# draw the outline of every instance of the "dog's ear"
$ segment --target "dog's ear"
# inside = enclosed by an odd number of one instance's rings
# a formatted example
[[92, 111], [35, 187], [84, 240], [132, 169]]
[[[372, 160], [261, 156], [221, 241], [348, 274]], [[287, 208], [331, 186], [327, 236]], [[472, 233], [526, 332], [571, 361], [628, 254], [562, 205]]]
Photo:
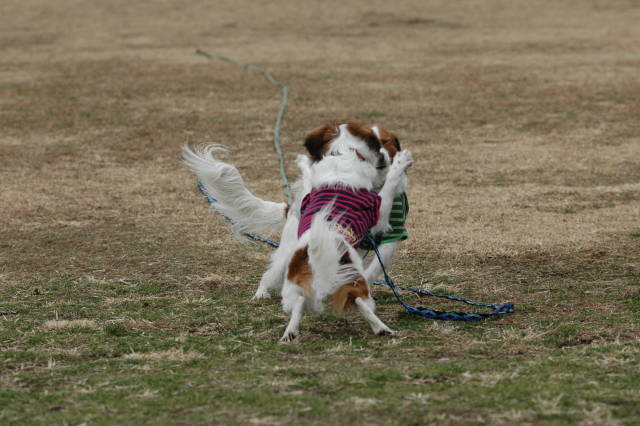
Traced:
[[401, 151], [401, 148], [399, 140], [396, 135], [392, 132], [382, 127], [378, 127], [378, 130], [381, 144], [388, 152], [391, 158], [395, 156], [398, 151]]
[[359, 123], [348, 123], [347, 126], [348, 131], [353, 135], [363, 140], [373, 152], [379, 152], [382, 145], [375, 132], [370, 128]]
[[318, 128], [309, 133], [305, 138], [304, 145], [308, 152], [314, 162], [320, 161], [322, 159], [328, 148], [328, 143], [338, 134], [338, 130], [336, 124], [326, 124]]
[[393, 138], [391, 142], [395, 147], [396, 147], [397, 151], [401, 151], [401, 148], [399, 139], [394, 135], [393, 134]]

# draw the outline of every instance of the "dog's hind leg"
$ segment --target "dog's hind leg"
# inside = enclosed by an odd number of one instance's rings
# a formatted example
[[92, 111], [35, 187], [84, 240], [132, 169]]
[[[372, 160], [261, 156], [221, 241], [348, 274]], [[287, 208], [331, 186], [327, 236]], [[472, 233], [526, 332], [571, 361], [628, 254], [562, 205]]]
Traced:
[[374, 313], [375, 307], [375, 303], [370, 296], [370, 292], [367, 283], [361, 276], [360, 278], [354, 281], [341, 286], [332, 296], [334, 308], [339, 312], [345, 312], [351, 306], [355, 304], [362, 315], [369, 324], [376, 335], [396, 334], [396, 332], [392, 330], [381, 321]]
[[291, 317], [287, 327], [280, 341], [282, 343], [290, 342], [298, 336], [300, 323], [302, 318], [305, 303], [306, 299], [305, 295], [309, 295], [311, 292], [312, 273], [308, 261], [309, 257], [308, 252], [308, 246], [304, 246], [295, 251], [288, 266], [287, 278], [282, 289], [282, 303], [284, 311], [291, 314]]
[[299, 332], [299, 327], [303, 314], [305, 300], [304, 296], [300, 294], [295, 297], [291, 304], [291, 317], [289, 322], [279, 343], [287, 343], [292, 341], [298, 336]]
[[359, 310], [371, 327], [374, 333], [379, 336], [384, 335], [392, 335], [397, 333], [384, 324], [374, 312], [374, 308], [373, 301], [369, 298], [364, 299], [360, 297], [355, 299], [355, 303]]
[[287, 264], [291, 256], [291, 253], [296, 246], [298, 240], [297, 235], [297, 231], [299, 220], [298, 216], [294, 212], [290, 212], [282, 232], [280, 245], [271, 256], [271, 263], [263, 275], [258, 288], [252, 300], [266, 299], [270, 297], [270, 289], [281, 287], [283, 285]]

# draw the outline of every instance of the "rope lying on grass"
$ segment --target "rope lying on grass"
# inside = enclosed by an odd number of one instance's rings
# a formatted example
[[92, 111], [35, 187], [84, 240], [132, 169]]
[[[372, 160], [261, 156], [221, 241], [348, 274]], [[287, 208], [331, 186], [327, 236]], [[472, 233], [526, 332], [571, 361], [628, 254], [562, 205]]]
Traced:
[[[386, 282], [374, 281], [373, 284], [389, 287], [400, 304], [409, 312], [426, 318], [451, 321], [476, 321], [515, 312], [515, 306], [509, 303], [500, 305], [473, 301], [450, 295], [434, 293], [421, 289], [396, 285], [387, 272], [374, 239], [371, 235], [367, 233], [368, 240], [381, 266]], [[284, 157], [280, 143], [280, 132], [282, 120], [288, 99], [288, 86], [274, 78], [270, 73], [263, 69], [249, 64], [244, 64], [220, 55], [212, 55], [197, 48], [196, 53], [212, 60], [221, 60], [262, 74], [269, 83], [282, 88], [282, 99], [275, 123], [273, 142], [275, 150], [279, 159], [280, 172], [285, 194], [290, 205], [292, 202], [292, 196], [289, 182], [284, 165]], [[413, 292], [421, 296], [428, 296], [442, 298], [475, 306], [489, 307], [494, 310], [489, 313], [473, 313], [438, 311], [422, 307], [414, 307], [405, 303], [397, 292], [398, 289]], [[279, 247], [279, 243], [255, 234], [245, 233], [243, 234], [257, 241], [263, 242], [275, 247]], [[206, 197], [209, 203], [213, 206], [217, 201], [208, 194], [202, 182], [198, 181], [198, 188]], [[231, 218], [221, 215], [231, 222]]]
[[[455, 296], [433, 293], [426, 290], [397, 286], [393, 282], [387, 272], [374, 239], [369, 232], [366, 236], [381, 266], [385, 279], [385, 284], [389, 287], [400, 304], [408, 311], [426, 318], [453, 321], [477, 321], [497, 315], [501, 315], [515, 311], [513, 304], [508, 304], [498, 305], [468, 300]], [[415, 307], [408, 305], [402, 300], [397, 291], [397, 288], [415, 292], [420, 295], [437, 297], [457, 301], [476, 306], [490, 307], [495, 310], [490, 313], [472, 313], [456, 312], [438, 311], [422, 307]]]
[[273, 144], [279, 160], [279, 166], [280, 174], [286, 196], [289, 204], [292, 204], [292, 195], [288, 178], [286, 174], [285, 167], [284, 156], [281, 147], [281, 126], [288, 100], [288, 85], [277, 80], [267, 71], [259, 67], [253, 65], [241, 63], [232, 59], [219, 55], [211, 55], [205, 51], [197, 48], [196, 53], [211, 60], [221, 60], [244, 68], [262, 74], [269, 83], [273, 85], [281, 88], [282, 100], [276, 118], [273, 135]]

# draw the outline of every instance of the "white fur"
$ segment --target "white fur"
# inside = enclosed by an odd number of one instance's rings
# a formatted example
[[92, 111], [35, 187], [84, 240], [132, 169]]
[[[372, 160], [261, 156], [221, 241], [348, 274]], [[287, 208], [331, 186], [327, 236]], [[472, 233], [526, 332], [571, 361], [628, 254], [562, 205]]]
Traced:
[[[378, 158], [378, 154], [371, 151], [365, 142], [349, 133], [346, 125], [341, 125], [338, 137], [331, 142], [327, 155], [320, 161], [312, 164], [311, 186], [315, 188], [320, 186], [339, 185], [351, 188], [356, 188], [369, 190], [373, 189], [373, 183], [377, 176], [377, 172], [375, 168]], [[365, 158], [365, 161], [359, 160], [356, 151]]]
[[225, 151], [220, 145], [208, 144], [192, 149], [187, 146], [183, 146], [182, 151], [184, 163], [196, 174], [210, 196], [218, 201], [211, 206], [218, 212], [231, 219], [234, 229], [238, 234], [242, 232], [259, 233], [270, 233], [278, 231], [284, 226], [285, 220], [286, 203], [276, 203], [258, 198], [249, 192], [246, 188], [242, 178], [235, 167], [214, 158], [214, 154]]
[[[383, 219], [371, 230], [372, 234], [382, 233], [388, 230], [390, 213], [393, 206], [393, 199], [398, 194], [404, 193], [407, 185], [407, 176], [405, 171], [413, 162], [410, 151], [405, 150], [397, 153], [386, 177], [385, 186], [384, 184], [379, 193], [383, 201], [381, 204], [380, 215]], [[392, 261], [396, 251], [401, 242], [395, 241], [378, 246], [382, 262], [388, 271], [391, 267]], [[366, 269], [365, 277], [368, 282], [372, 282], [383, 273], [380, 262], [374, 254]], [[385, 201], [391, 199], [390, 203]]]
[[[324, 309], [322, 302], [336, 291], [339, 287], [345, 283], [353, 281], [364, 274], [362, 261], [353, 248], [347, 243], [342, 235], [333, 226], [333, 221], [327, 220], [328, 214], [328, 209], [320, 212], [313, 218], [311, 226], [308, 232], [308, 243], [309, 261], [313, 275], [312, 285], [314, 302], [313, 307], [316, 312], [320, 312]], [[353, 263], [340, 265], [340, 260], [347, 251]]]
[[[391, 267], [392, 261], [399, 246], [402, 241], [396, 241], [383, 244], [378, 247], [382, 261], [388, 271]], [[378, 170], [378, 175], [374, 183], [374, 188], [381, 189], [387, 177], [390, 165], [393, 163], [386, 149], [382, 149], [381, 152], [385, 158], [385, 167]], [[375, 254], [371, 259], [366, 269], [365, 277], [368, 282], [372, 282], [382, 275], [382, 268]], [[405, 192], [408, 184], [408, 179], [406, 173], [402, 171], [402, 175], [399, 183], [395, 189], [394, 196]], [[372, 130], [380, 140], [380, 131], [378, 126], [372, 126]], [[373, 233], [380, 232], [379, 230], [372, 230]], [[396, 157], [403, 152], [401, 151], [396, 154]], [[362, 255], [367, 254], [363, 250]], [[412, 161], [411, 156], [408, 161]], [[392, 159], [395, 163], [396, 158]]]
[[287, 299], [291, 300], [291, 304], [285, 308], [285, 312], [290, 313], [291, 315], [290, 320], [281, 339], [282, 343], [290, 342], [296, 338], [299, 332], [299, 327], [303, 314], [305, 302], [305, 297], [300, 287], [294, 285], [289, 282], [290, 286], [284, 285], [293, 296]]
[[[282, 303], [284, 312], [291, 313], [291, 319], [280, 342], [289, 342], [298, 335], [302, 314], [302, 307], [306, 306], [317, 312], [324, 310], [324, 300], [343, 285], [366, 275], [360, 258], [344, 237], [332, 227], [332, 223], [326, 220], [327, 211], [322, 211], [314, 217], [310, 228], [299, 239], [295, 249], [307, 248], [312, 276], [311, 291], [305, 292], [296, 284], [286, 279], [282, 290]], [[311, 183], [314, 188], [337, 184], [355, 189], [372, 189], [376, 176], [377, 153], [373, 153], [364, 142], [349, 133], [346, 126], [340, 126], [340, 136], [330, 143], [328, 155], [311, 166]], [[380, 219], [375, 228], [386, 229], [393, 200], [405, 169], [411, 165], [411, 154], [407, 150], [404, 159], [391, 166], [388, 177], [379, 193], [381, 197]], [[356, 305], [376, 334], [394, 333], [374, 314], [375, 304], [372, 298], [357, 298]], [[352, 263], [340, 266], [340, 260], [345, 252], [349, 252]], [[356, 150], [364, 157], [364, 162], [355, 154]]]
[[297, 234], [299, 221], [301, 199], [311, 190], [311, 161], [306, 155], [298, 155], [296, 162], [300, 171], [301, 175], [294, 185], [294, 203], [289, 210], [282, 232], [279, 245], [271, 256], [271, 263], [263, 275], [257, 290], [251, 300], [258, 300], [270, 297], [270, 290], [281, 287], [284, 281], [284, 277], [289, 259], [294, 252], [298, 244], [298, 238]]
[[[279, 247], [272, 253], [270, 265], [263, 275], [253, 300], [271, 297], [269, 290], [280, 288], [283, 283], [287, 260], [292, 253], [296, 243], [300, 201], [311, 189], [311, 161], [307, 155], [298, 155], [296, 163], [300, 171], [300, 177], [293, 186], [294, 204], [290, 207], [288, 216], [285, 217], [286, 204], [262, 200], [249, 192], [236, 168], [215, 158], [215, 153], [227, 151], [219, 145], [211, 144], [193, 149], [183, 146], [183, 157], [186, 165], [198, 176], [211, 196], [218, 200], [212, 208], [233, 220], [235, 232], [270, 233], [282, 231]], [[393, 257], [401, 242], [390, 242], [379, 247], [385, 266], [390, 268]], [[386, 168], [378, 170], [373, 185], [374, 189], [381, 189], [386, 179], [391, 161], [386, 150], [382, 148], [381, 152], [385, 158]], [[377, 259], [374, 255], [366, 268], [365, 278], [370, 282], [381, 276], [382, 270]], [[351, 159], [353, 164], [360, 162], [355, 153], [344, 146], [338, 146], [334, 152], [342, 148]], [[401, 181], [395, 190], [395, 194], [404, 192], [407, 184], [406, 175], [403, 171]], [[371, 129], [379, 136], [377, 126]]]
[[288, 262], [295, 249], [298, 242], [297, 233], [299, 221], [299, 216], [293, 212], [290, 212], [281, 235], [280, 244], [271, 255], [271, 261], [269, 266], [261, 278], [258, 288], [252, 299], [253, 300], [265, 299], [270, 297], [270, 289], [278, 288], [283, 285], [284, 276]]
[[406, 185], [405, 181], [406, 177], [405, 170], [413, 163], [411, 152], [406, 150], [397, 153], [386, 177], [385, 183], [378, 193], [382, 200], [380, 210], [380, 219], [378, 223], [371, 231], [374, 234], [385, 232], [389, 229], [389, 217], [393, 204], [393, 200], [396, 194], [401, 193]]

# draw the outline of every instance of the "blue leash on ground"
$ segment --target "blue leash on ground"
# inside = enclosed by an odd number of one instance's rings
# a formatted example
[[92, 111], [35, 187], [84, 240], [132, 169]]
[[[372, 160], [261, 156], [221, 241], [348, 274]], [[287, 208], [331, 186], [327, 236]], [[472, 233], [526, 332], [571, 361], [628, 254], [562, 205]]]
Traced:
[[[426, 318], [451, 321], [476, 321], [515, 312], [514, 304], [506, 304], [500, 305], [468, 300], [455, 296], [430, 292], [426, 290], [395, 285], [386, 270], [373, 237], [368, 232], [366, 236], [379, 261], [385, 277], [385, 282], [376, 281], [372, 284], [387, 286], [391, 289], [399, 303], [409, 312]], [[280, 144], [280, 128], [288, 98], [288, 89], [287, 85], [277, 80], [267, 71], [253, 65], [244, 64], [220, 55], [212, 55], [199, 49], [195, 52], [212, 60], [218, 59], [262, 74], [268, 82], [282, 89], [282, 100], [275, 122], [273, 144], [279, 159], [280, 173], [285, 193], [290, 204], [292, 204], [292, 196], [284, 165], [284, 157]], [[487, 307], [494, 309], [491, 313], [471, 313], [438, 311], [420, 307], [414, 307], [405, 303], [400, 297], [397, 291], [398, 289], [413, 292], [419, 295], [437, 297], [464, 303], [469, 305]], [[268, 239], [256, 234], [248, 233], [243, 234], [257, 241], [266, 243], [274, 247], [279, 247], [279, 243]], [[203, 193], [214, 210], [217, 200], [209, 195], [202, 182], [198, 181], [198, 188]], [[231, 222], [230, 218], [220, 214]]]
[[[468, 300], [455, 296], [433, 293], [426, 290], [397, 286], [393, 282], [390, 276], [389, 276], [383, 263], [377, 246], [374, 239], [369, 232], [366, 236], [381, 266], [385, 279], [385, 283], [377, 282], [373, 284], [384, 285], [389, 287], [398, 301], [408, 312], [419, 315], [426, 318], [453, 321], [477, 321], [495, 316], [513, 313], [515, 309], [513, 304], [508, 304], [498, 305]], [[444, 298], [465, 303], [470, 305], [488, 307], [495, 309], [489, 313], [474, 313], [456, 312], [438, 311], [421, 307], [414, 307], [405, 303], [398, 294], [397, 289], [401, 289], [411, 291], [420, 295]]]

